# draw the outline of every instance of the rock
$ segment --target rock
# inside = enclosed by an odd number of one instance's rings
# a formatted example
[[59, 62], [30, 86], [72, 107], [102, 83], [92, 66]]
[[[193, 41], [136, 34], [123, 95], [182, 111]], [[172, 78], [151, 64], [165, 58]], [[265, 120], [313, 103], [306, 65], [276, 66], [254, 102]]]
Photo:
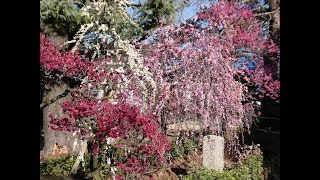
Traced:
[[211, 135], [207, 135], [209, 136], [204, 136], [203, 141], [203, 166], [209, 169], [215, 170], [222, 171], [224, 167], [224, 138], [219, 136]]
[[66, 146], [60, 146], [57, 142], [52, 148], [51, 153], [48, 155], [52, 156], [56, 156], [67, 155], [69, 152]]
[[173, 172], [169, 169], [164, 170], [166, 171], [159, 171], [154, 174], [153, 173], [153, 178], [159, 180], [179, 180], [178, 176]]

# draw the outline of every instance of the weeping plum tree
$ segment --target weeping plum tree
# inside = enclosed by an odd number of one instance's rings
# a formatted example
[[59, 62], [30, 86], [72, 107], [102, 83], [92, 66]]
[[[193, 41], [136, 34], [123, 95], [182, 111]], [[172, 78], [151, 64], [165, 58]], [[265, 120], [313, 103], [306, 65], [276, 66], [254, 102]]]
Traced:
[[[66, 117], [58, 117], [50, 116], [53, 129], [60, 130], [74, 131], [82, 138], [93, 144], [90, 150], [94, 156], [107, 163], [123, 169], [134, 177], [138, 178], [155, 170], [164, 162], [165, 153], [169, 150], [170, 146], [161, 130], [159, 123], [159, 117], [163, 123], [171, 123], [188, 120], [197, 120], [201, 122], [203, 128], [214, 134], [220, 135], [226, 138], [229, 150], [236, 156], [240, 157], [239, 144], [239, 133], [248, 128], [250, 116], [255, 116], [257, 112], [251, 101], [266, 96], [275, 99], [279, 97], [279, 83], [272, 74], [276, 69], [264, 65], [265, 58], [277, 62], [278, 49], [276, 45], [263, 36], [261, 29], [262, 25], [255, 18], [253, 12], [246, 7], [234, 2], [221, 1], [201, 10], [196, 16], [193, 22], [189, 21], [180, 26], [171, 25], [159, 28], [151, 37], [140, 44], [140, 53], [128, 40], [123, 40], [112, 24], [113, 20], [105, 16], [113, 13], [115, 8], [124, 19], [129, 18], [123, 9], [128, 1], [118, 1], [110, 6], [109, 1], [97, 1], [88, 6], [84, 6], [82, 10], [89, 20], [88, 24], [83, 24], [73, 39], [69, 43], [73, 46], [71, 52], [64, 52], [56, 49], [44, 36], [40, 34], [40, 61], [43, 83], [49, 85], [61, 81], [70, 80], [76, 83], [67, 93], [71, 93], [71, 99], [61, 105]], [[125, 160], [115, 159], [109, 163], [111, 148], [117, 148], [126, 154]], [[136, 26], [134, 22], [127, 19], [130, 26]]]
[[204, 129], [209, 129], [213, 134], [222, 135], [226, 138], [230, 150], [235, 155], [240, 156], [240, 151], [236, 151], [239, 140], [238, 133], [245, 129], [249, 129], [249, 118], [257, 114], [257, 110], [252, 106], [252, 101], [265, 96], [269, 96], [274, 99], [279, 97], [279, 81], [272, 76], [272, 72], [278, 69], [268, 69], [264, 65], [265, 58], [277, 61], [278, 48], [274, 43], [263, 36], [261, 23], [256, 19], [252, 11], [236, 2], [219, 1], [208, 8], [203, 7], [193, 20], [178, 26], [172, 25], [160, 28], [140, 46], [144, 53], [146, 66], [150, 68], [157, 82], [160, 94], [158, 94], [156, 111], [158, 116], [162, 116], [163, 122], [170, 123], [188, 120], [197, 120], [201, 122]]

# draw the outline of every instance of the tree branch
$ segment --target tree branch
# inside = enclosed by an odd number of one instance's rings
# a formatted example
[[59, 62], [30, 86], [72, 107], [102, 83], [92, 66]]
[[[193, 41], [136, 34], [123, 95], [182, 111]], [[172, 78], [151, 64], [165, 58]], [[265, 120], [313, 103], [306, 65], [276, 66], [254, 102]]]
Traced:
[[276, 10], [268, 12], [255, 14], [255, 17], [260, 16], [270, 15], [276, 13], [278, 11], [280, 11], [280, 8], [277, 8]]
[[129, 6], [137, 7], [141, 7], [143, 5], [139, 4], [130, 4]]
[[76, 174], [77, 171], [81, 160], [81, 157], [82, 159], [84, 155], [87, 148], [87, 140], [83, 140], [85, 141], [81, 142], [81, 148], [76, 160], [72, 168], [71, 173]]
[[40, 106], [40, 110], [44, 108], [50, 104], [51, 104], [58, 100], [59, 99], [64, 97], [68, 95], [70, 91], [69, 89], [66, 89], [63, 93], [52, 99], [41, 103]]

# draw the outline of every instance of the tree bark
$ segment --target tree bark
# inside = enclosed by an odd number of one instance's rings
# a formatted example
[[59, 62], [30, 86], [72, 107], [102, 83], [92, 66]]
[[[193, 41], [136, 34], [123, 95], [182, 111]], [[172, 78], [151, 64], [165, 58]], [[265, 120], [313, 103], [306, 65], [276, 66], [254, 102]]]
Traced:
[[86, 141], [82, 141], [81, 144], [81, 148], [76, 160], [72, 168], [71, 173], [76, 174], [78, 169], [79, 169], [79, 165], [82, 158], [84, 158], [85, 153], [87, 149], [87, 141], [85, 140]]
[[[43, 110], [43, 122], [44, 144], [44, 155], [47, 156], [51, 154], [52, 148], [56, 143], [60, 146], [63, 146], [67, 148], [69, 153], [79, 153], [80, 147], [80, 139], [75, 135], [73, 135], [73, 132], [62, 131], [58, 131], [52, 130], [49, 128], [51, 119], [47, 116], [52, 113], [53, 117], [60, 118], [65, 117], [61, 107], [61, 103], [69, 99], [70, 97], [70, 93], [68, 96], [58, 99], [54, 102], [53, 103], [46, 106]], [[61, 83], [63, 84], [52, 86], [51, 91], [47, 93], [44, 97], [46, 97], [50, 99], [54, 99], [58, 96], [62, 94], [68, 87], [69, 86], [65, 83]]]
[[270, 11], [275, 11], [275, 12], [271, 14], [270, 29], [270, 34], [272, 39], [279, 45], [280, 41], [280, 0], [270, 0]]

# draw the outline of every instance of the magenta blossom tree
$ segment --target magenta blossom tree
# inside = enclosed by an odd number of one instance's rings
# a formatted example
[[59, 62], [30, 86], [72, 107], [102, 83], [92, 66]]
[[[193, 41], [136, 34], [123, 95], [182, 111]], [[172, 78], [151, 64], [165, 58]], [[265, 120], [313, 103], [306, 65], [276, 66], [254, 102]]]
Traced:
[[[153, 115], [142, 115], [137, 107], [131, 106], [120, 102], [113, 104], [105, 100], [102, 101], [81, 96], [74, 92], [72, 100], [62, 104], [63, 110], [68, 116], [65, 118], [55, 118], [51, 116], [52, 129], [59, 130], [64, 130], [77, 132], [79, 136], [87, 140], [93, 144], [91, 152], [92, 154], [101, 158], [108, 163], [112, 167], [117, 167], [123, 169], [128, 176], [138, 178], [151, 172], [158, 170], [165, 161], [171, 146], [167, 138], [162, 132], [157, 120], [153, 118]], [[119, 157], [120, 152], [124, 155]]]
[[[141, 94], [145, 93], [139, 85], [139, 78], [130, 69], [127, 71], [117, 64], [110, 57], [103, 60], [90, 61], [76, 52], [69, 52], [59, 51], [51, 42], [46, 39], [44, 35], [40, 34], [40, 60], [41, 70], [43, 77], [43, 82], [47, 85], [59, 84], [63, 81], [78, 81], [77, 85], [69, 90], [71, 94], [71, 99], [61, 104], [62, 109], [65, 117], [59, 118], [49, 115], [51, 125], [50, 128], [59, 131], [71, 131], [78, 135], [81, 139], [86, 141], [93, 145], [89, 151], [94, 156], [109, 164], [115, 171], [115, 167], [123, 169], [128, 176], [137, 178], [148, 175], [161, 167], [166, 160], [170, 148], [170, 144], [167, 138], [162, 131], [157, 119], [154, 115], [147, 112], [152, 110], [142, 110], [146, 107]], [[102, 96], [97, 95], [97, 91], [101, 90], [106, 92], [107, 86], [110, 91]], [[117, 157], [121, 153], [125, 155]], [[136, 70], [137, 72], [138, 67], [134, 67]]]

